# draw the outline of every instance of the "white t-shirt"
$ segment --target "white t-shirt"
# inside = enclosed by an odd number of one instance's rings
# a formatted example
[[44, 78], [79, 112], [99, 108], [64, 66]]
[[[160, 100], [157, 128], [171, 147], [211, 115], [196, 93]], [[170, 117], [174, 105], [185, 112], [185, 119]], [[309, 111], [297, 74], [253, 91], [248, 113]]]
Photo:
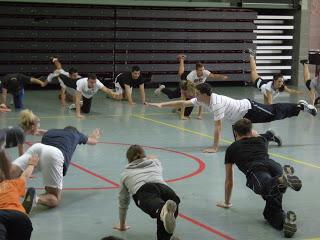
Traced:
[[310, 88], [315, 90], [318, 97], [319, 95], [320, 97], [320, 76], [318, 80], [317, 78], [319, 77], [316, 77], [312, 79], [310, 83]]
[[187, 76], [187, 80], [191, 81], [195, 84], [198, 85], [196, 84], [204, 83], [211, 73], [210, 71], [206, 70], [203, 71], [203, 75], [200, 77], [197, 76], [196, 70], [194, 70], [190, 72]]
[[224, 117], [229, 120], [233, 123], [244, 117], [244, 116], [248, 111], [248, 110], [252, 108], [251, 105], [250, 101], [248, 99], [236, 100], [229, 97], [212, 93], [210, 98], [210, 102], [208, 106], [206, 103], [200, 102], [195, 98], [191, 99], [192, 104], [196, 106], [202, 106], [207, 109], [207, 110], [213, 114], [214, 121], [217, 121], [223, 119]]
[[279, 95], [279, 91], [274, 89], [272, 83], [273, 85], [273, 81], [269, 81], [268, 83], [264, 84], [260, 87], [260, 90], [263, 95], [267, 97], [267, 91], [271, 92], [273, 99], [274, 99]]
[[104, 86], [97, 78], [96, 83], [94, 86], [94, 88], [88, 88], [88, 78], [81, 78], [83, 79], [79, 79], [76, 84], [77, 86], [77, 91], [81, 92], [83, 97], [87, 98], [91, 98], [97, 93], [99, 89], [103, 88]]

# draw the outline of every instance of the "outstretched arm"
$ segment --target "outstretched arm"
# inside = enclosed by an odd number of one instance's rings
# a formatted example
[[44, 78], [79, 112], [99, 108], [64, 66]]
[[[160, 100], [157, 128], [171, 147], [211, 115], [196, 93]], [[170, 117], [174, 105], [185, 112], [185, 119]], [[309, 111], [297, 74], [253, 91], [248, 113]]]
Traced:
[[223, 203], [217, 203], [217, 206], [220, 207], [224, 208], [228, 208], [232, 207], [231, 198], [233, 186], [233, 165], [231, 164], [225, 164], [226, 175], [225, 182], [225, 199]]
[[290, 94], [300, 94], [303, 92], [298, 90], [288, 88], [287, 86], [284, 86], [284, 91], [288, 92]]
[[97, 128], [98, 129], [94, 129], [90, 135], [89, 134], [88, 140], [86, 144], [93, 145], [97, 144], [99, 140], [101, 135], [102, 135], [102, 131], [101, 130]]
[[210, 73], [209, 77], [215, 79], [227, 80], [228, 78], [228, 76], [220, 74], [218, 74]]
[[35, 166], [37, 166], [38, 162], [39, 162], [39, 158], [37, 154], [34, 154], [36, 155], [32, 155], [29, 159], [28, 162], [28, 166], [23, 172], [20, 177], [21, 178], [25, 180], [25, 181], [31, 177], [29, 176], [31, 176]]
[[47, 85], [48, 81], [46, 81], [44, 82], [39, 79], [31, 77], [30, 82], [31, 80], [31, 83], [37, 84], [41, 86], [41, 87], [45, 87]]
[[122, 96], [120, 95], [119, 95], [114, 92], [110, 89], [104, 86], [101, 88], [101, 91], [105, 92], [106, 94], [112, 98], [117, 99], [118, 99]]
[[179, 100], [177, 101], [173, 101], [158, 103], [148, 103], [147, 105], [160, 108], [165, 107], [177, 108], [182, 106], [186, 107], [193, 106], [193, 102], [192, 104], [191, 100], [186, 100], [188, 101], [183, 100]]

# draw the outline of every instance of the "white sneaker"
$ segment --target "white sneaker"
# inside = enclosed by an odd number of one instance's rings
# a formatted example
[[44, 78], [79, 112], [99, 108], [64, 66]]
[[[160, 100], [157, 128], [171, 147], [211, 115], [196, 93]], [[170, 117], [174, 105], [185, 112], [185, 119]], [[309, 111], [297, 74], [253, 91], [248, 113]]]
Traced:
[[76, 107], [74, 103], [70, 105], [69, 105], [68, 109], [71, 110], [76, 109]]
[[256, 51], [253, 49], [249, 48], [248, 51], [250, 55], [250, 57], [256, 57]]
[[298, 105], [300, 105], [300, 106], [304, 112], [307, 112], [314, 116], [318, 115], [317, 114], [317, 110], [315, 106], [307, 103], [307, 101], [303, 100], [299, 100]]
[[174, 232], [176, 225], [176, 220], [174, 215], [177, 208], [177, 206], [175, 202], [171, 200], [168, 200], [163, 207], [160, 214], [160, 218], [164, 225], [164, 227], [167, 233], [171, 234]]
[[159, 96], [161, 93], [162, 89], [166, 88], [165, 87], [165, 85], [161, 85], [154, 91], [155, 95]]

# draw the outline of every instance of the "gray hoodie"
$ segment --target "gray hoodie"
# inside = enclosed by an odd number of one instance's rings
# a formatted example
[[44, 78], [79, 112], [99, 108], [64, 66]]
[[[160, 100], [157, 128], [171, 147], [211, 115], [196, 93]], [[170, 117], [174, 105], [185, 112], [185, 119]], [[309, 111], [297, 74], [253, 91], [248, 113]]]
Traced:
[[134, 195], [138, 191], [140, 187], [146, 183], [151, 182], [166, 184], [163, 179], [162, 172], [162, 166], [161, 162], [157, 159], [150, 159], [144, 158], [142, 159], [138, 159], [128, 164], [125, 169], [121, 175], [121, 179], [119, 195], [119, 209], [120, 219], [125, 216], [128, 206], [130, 202], [130, 195]]

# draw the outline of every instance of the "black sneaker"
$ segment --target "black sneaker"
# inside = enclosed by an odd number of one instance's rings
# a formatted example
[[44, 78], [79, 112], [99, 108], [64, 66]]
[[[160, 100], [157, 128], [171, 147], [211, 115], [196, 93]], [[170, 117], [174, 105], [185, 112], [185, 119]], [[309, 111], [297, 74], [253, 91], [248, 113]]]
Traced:
[[304, 100], [299, 100], [298, 104], [303, 111], [306, 112], [310, 113], [311, 115], [315, 116], [317, 115], [317, 111], [316, 107], [310, 104], [309, 104]]
[[27, 214], [29, 214], [34, 206], [35, 204], [36, 193], [35, 189], [31, 187], [32, 188], [28, 188], [26, 193], [25, 196], [24, 201], [23, 199], [22, 205], [25, 209]]
[[309, 63], [308, 59], [302, 59], [304, 60], [300, 60], [300, 62], [302, 65], [307, 64]]
[[256, 55], [256, 51], [252, 49], [249, 48], [248, 51], [250, 55], [250, 56], [255, 57]]
[[271, 136], [271, 141], [276, 142], [278, 146], [282, 146], [282, 140], [280, 136], [276, 135], [274, 131], [271, 129], [270, 129], [265, 133]]
[[283, 228], [284, 236], [287, 238], [291, 238], [295, 234], [297, 230], [296, 219], [297, 218], [295, 213], [293, 211], [289, 211], [286, 213], [286, 217], [284, 221]]
[[285, 184], [291, 188], [296, 191], [300, 191], [300, 190], [302, 186], [302, 182], [297, 176], [293, 175], [294, 171], [294, 169], [293, 167], [289, 165], [285, 165], [283, 168], [284, 174], [283, 173], [283, 178], [285, 182]]

